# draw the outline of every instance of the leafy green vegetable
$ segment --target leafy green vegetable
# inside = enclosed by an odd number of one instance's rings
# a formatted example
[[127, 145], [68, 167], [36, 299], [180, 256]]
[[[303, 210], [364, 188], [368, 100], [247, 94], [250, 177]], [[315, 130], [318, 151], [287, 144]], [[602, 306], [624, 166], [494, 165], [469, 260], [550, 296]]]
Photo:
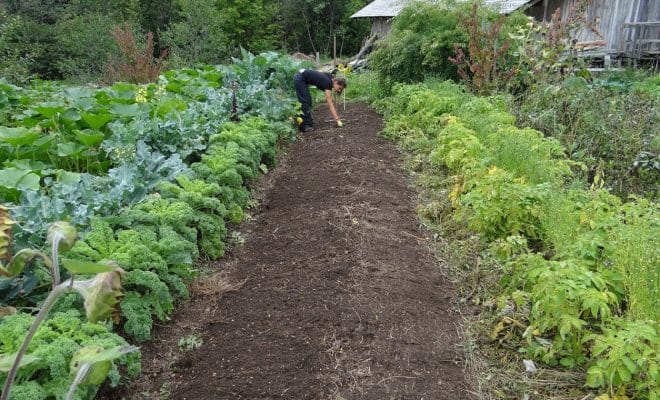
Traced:
[[[106, 326], [82, 321], [78, 310], [70, 310], [64, 313], [54, 313], [51, 318], [44, 322], [36, 334], [28, 349], [28, 355], [39, 358], [19, 370], [19, 384], [12, 389], [12, 398], [23, 399], [45, 398], [49, 396], [64, 397], [73, 379], [70, 376], [69, 364], [76, 351], [85, 346], [98, 346], [104, 349], [127, 345], [126, 341], [116, 334], [109, 332]], [[16, 352], [34, 318], [27, 314], [20, 313], [2, 318], [0, 325], [0, 347], [3, 354], [11, 354]], [[141, 372], [140, 353], [130, 353], [119, 358], [110, 368], [110, 382], [113, 387], [120, 383], [118, 365], [126, 368], [127, 378], [135, 377]], [[91, 390], [96, 392], [97, 386]]]

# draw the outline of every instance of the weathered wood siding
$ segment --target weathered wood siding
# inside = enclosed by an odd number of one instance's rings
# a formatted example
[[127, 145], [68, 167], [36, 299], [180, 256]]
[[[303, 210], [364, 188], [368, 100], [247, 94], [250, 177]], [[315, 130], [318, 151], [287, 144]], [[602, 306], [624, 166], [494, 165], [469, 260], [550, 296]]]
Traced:
[[[660, 0], [593, 0], [587, 11], [587, 20], [594, 29], [582, 29], [574, 35], [578, 42], [587, 42], [603, 40], [607, 43], [603, 50], [610, 52], [624, 52], [630, 50], [629, 48], [638, 35], [643, 34], [642, 39], [660, 39], [660, 27], [655, 27], [644, 29], [624, 28], [624, 24], [628, 23], [649, 22], [660, 22]], [[567, 18], [576, 0], [542, 0], [529, 9], [528, 13], [538, 19], [549, 21], [553, 13], [559, 8], [563, 19]]]
[[380, 38], [386, 36], [390, 32], [392, 24], [392, 17], [373, 17], [372, 20], [372, 27], [371, 34], [378, 34]]

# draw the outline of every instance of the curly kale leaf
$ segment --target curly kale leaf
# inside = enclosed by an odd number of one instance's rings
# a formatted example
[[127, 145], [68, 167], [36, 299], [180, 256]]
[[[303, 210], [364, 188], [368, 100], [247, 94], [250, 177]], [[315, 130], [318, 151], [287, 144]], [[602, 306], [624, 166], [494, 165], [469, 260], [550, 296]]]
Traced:
[[146, 201], [138, 205], [125, 213], [125, 217], [130, 221], [132, 226], [139, 225], [151, 226], [153, 230], [157, 230], [159, 226], [165, 225], [169, 226], [182, 236], [186, 240], [195, 243], [197, 239], [197, 232], [193, 226], [195, 219], [195, 213], [192, 207], [184, 202], [171, 199], [165, 199], [158, 196], [153, 196]]
[[177, 180], [180, 186], [171, 183], [161, 184], [161, 192], [163, 196], [176, 198], [189, 204], [196, 212], [195, 226], [199, 232], [199, 244], [202, 251], [211, 259], [217, 259], [223, 255], [225, 247], [224, 241], [227, 233], [224, 221], [225, 217], [234, 220], [238, 217], [242, 218], [242, 208], [240, 215], [236, 215], [236, 209], [241, 209], [234, 204], [236, 203], [226, 202], [231, 205], [229, 211], [220, 198], [226, 197], [227, 190], [232, 198], [234, 193], [227, 187], [221, 187], [215, 183], [207, 183], [198, 179], [190, 179], [182, 175]]
[[[53, 313], [51, 318], [42, 324], [28, 347], [28, 354], [35, 356], [38, 360], [20, 369], [18, 377], [20, 383], [17, 391], [12, 390], [12, 398], [34, 399], [55, 397], [63, 399], [72, 381], [69, 369], [69, 363], [73, 355], [79, 348], [89, 345], [99, 346], [105, 349], [113, 347], [128, 345], [124, 339], [110, 331], [103, 325], [84, 322], [78, 310], [69, 310], [62, 313]], [[30, 314], [20, 313], [4, 317], [0, 326], [0, 342], [2, 354], [10, 354], [16, 352], [34, 319]], [[139, 375], [141, 368], [139, 352], [124, 355], [113, 364], [110, 375], [112, 386], [119, 384], [119, 373], [116, 365], [125, 365], [129, 378]], [[83, 396], [80, 391], [77, 398], [91, 398], [88, 396]], [[97, 388], [93, 387], [89, 392], [95, 392]]]
[[12, 385], [11, 396], [11, 400], [47, 400], [48, 394], [45, 388], [36, 381], [27, 381]]
[[210, 212], [223, 217], [227, 214], [227, 210], [223, 200], [230, 200], [232, 195], [229, 188], [219, 186], [217, 183], [208, 183], [199, 179], [191, 179], [184, 175], [179, 175], [176, 180], [178, 184], [167, 182], [162, 183], [159, 187], [162, 196], [166, 198], [175, 198], [185, 202], [197, 211]]
[[198, 218], [198, 228], [201, 232], [200, 247], [209, 258], [214, 259], [220, 258], [224, 255], [225, 247], [224, 241], [227, 235], [227, 231], [223, 218], [219, 216], [211, 214], [200, 214]]
[[109, 224], [101, 220], [93, 220], [92, 231], [85, 239], [78, 242], [71, 251], [74, 256], [94, 261], [115, 260], [127, 272], [124, 283], [126, 292], [121, 304], [122, 315], [126, 320], [124, 326], [126, 332], [139, 340], [149, 339], [152, 325], [152, 318], [166, 319], [173, 310], [173, 299], [171, 291], [183, 296], [189, 295], [184, 280], [192, 277], [192, 263], [198, 252], [196, 243], [186, 240], [169, 225], [139, 225], [131, 229], [124, 230], [113, 233]]
[[154, 273], [150, 271], [135, 270], [127, 273], [124, 282], [125, 287], [130, 290], [125, 295], [121, 302], [121, 307], [122, 313], [126, 320], [124, 327], [125, 331], [132, 336], [141, 341], [149, 339], [152, 327], [152, 315], [161, 320], [165, 320], [173, 310], [173, 299], [166, 284]]

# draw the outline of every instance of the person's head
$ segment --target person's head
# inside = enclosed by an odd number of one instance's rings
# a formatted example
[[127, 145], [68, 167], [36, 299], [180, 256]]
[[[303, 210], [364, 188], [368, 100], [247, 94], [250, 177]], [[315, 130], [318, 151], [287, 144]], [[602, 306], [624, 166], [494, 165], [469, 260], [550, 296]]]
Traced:
[[346, 88], [347, 84], [347, 82], [345, 78], [333, 78], [333, 89], [334, 89], [336, 93], [341, 94], [344, 89]]

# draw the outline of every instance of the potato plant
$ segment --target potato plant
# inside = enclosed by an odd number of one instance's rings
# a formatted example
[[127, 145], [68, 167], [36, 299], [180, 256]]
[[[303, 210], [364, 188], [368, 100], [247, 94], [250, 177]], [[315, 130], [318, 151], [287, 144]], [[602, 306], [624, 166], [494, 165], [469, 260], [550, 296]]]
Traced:
[[[454, 174], [454, 186], [450, 193], [456, 216], [491, 245], [491, 251], [503, 265], [497, 304], [512, 304], [524, 323], [516, 336], [523, 345], [520, 351], [547, 364], [571, 368], [582, 367], [587, 370], [586, 385], [611, 394], [629, 392], [640, 398], [657, 399], [659, 395], [657, 353], [660, 339], [657, 333], [658, 299], [657, 267], [660, 254], [658, 208], [654, 201], [639, 198], [625, 203], [596, 184], [588, 186], [572, 177], [585, 166], [566, 157], [565, 149], [557, 140], [545, 138], [538, 130], [516, 128], [514, 118], [506, 111], [507, 105], [496, 97], [484, 98], [469, 96], [456, 84], [430, 81], [424, 84], [395, 86], [392, 96], [377, 103], [387, 117], [385, 133], [429, 166], [429, 175], [443, 168]], [[496, 337], [503, 329], [502, 321], [494, 331]]]

